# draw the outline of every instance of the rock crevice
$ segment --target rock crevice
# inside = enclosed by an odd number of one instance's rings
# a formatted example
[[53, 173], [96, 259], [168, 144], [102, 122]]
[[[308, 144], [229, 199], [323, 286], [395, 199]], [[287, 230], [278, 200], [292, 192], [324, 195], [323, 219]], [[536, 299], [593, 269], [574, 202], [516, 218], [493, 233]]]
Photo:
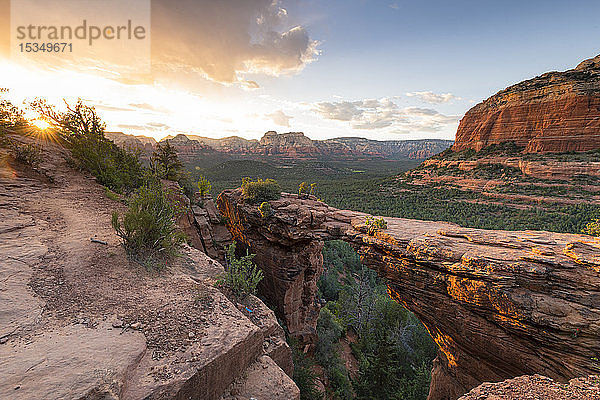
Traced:
[[217, 200], [217, 205], [226, 218], [234, 239], [247, 245], [265, 274], [261, 290], [287, 325], [291, 334], [307, 344], [314, 343], [319, 301], [316, 297], [316, 282], [323, 268], [321, 250], [325, 239], [342, 239], [356, 248], [365, 264], [387, 280], [389, 295], [415, 313], [428, 329], [440, 350], [435, 362], [429, 398], [433, 400], [455, 399], [482, 383], [538, 373], [561, 381], [594, 373], [598, 366], [594, 360], [600, 352], [600, 274], [600, 239], [579, 235], [526, 231], [509, 232], [462, 228], [450, 223], [421, 221], [386, 217], [388, 228], [370, 235], [362, 213], [332, 208], [312, 197], [300, 198], [296, 195], [284, 194], [280, 200], [270, 202], [273, 213], [264, 219], [255, 205], [246, 203], [240, 189], [223, 192]]

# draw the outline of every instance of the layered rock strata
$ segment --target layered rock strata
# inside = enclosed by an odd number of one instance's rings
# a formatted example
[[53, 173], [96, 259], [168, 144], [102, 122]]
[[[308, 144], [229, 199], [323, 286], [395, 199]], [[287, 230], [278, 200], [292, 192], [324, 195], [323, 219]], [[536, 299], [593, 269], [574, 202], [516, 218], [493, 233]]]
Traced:
[[468, 229], [449, 223], [386, 218], [388, 228], [370, 236], [363, 213], [334, 209], [315, 199], [286, 194], [279, 200], [270, 202], [273, 214], [264, 219], [255, 205], [247, 203], [239, 189], [222, 192], [217, 201], [218, 207], [228, 219], [228, 226], [235, 240], [246, 244], [266, 275], [261, 290], [286, 324], [290, 332], [308, 343], [312, 340], [320, 303], [315, 297], [317, 279], [323, 268], [321, 252], [324, 239], [343, 239], [357, 248], [365, 264], [387, 280], [390, 296], [403, 304], [422, 321], [440, 348], [434, 364], [429, 400], [455, 399], [483, 382], [494, 382], [517, 376], [539, 373], [561, 381], [595, 373], [600, 346], [600, 239], [582, 235], [527, 231], [515, 232]]
[[461, 150], [471, 148], [477, 150], [490, 145], [510, 141], [525, 147], [525, 152], [555, 152], [586, 151], [600, 148], [600, 56], [581, 62], [575, 69], [562, 72], [550, 72], [529, 80], [513, 85], [471, 108], [460, 121], [453, 150]]

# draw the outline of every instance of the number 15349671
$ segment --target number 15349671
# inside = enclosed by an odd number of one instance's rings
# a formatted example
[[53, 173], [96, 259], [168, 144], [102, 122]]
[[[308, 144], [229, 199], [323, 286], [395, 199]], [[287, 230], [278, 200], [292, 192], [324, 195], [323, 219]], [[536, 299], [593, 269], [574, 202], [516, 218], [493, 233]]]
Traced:
[[28, 42], [26, 43], [20, 43], [19, 46], [21, 52], [34, 53], [42, 52], [53, 53], [57, 53], [72, 52], [72, 43], [45, 42], [44, 43], [32, 42]]

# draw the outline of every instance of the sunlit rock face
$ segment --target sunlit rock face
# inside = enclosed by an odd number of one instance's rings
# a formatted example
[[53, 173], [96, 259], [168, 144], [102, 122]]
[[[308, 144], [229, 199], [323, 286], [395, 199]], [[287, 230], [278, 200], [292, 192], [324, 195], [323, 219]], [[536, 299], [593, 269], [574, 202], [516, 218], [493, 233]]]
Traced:
[[324, 239], [343, 239], [357, 249], [365, 264], [387, 280], [390, 296], [403, 304], [423, 322], [440, 348], [433, 369], [429, 400], [456, 399], [483, 382], [494, 382], [518, 376], [538, 373], [560, 381], [595, 373], [595, 360], [600, 350], [600, 240], [588, 236], [529, 231], [507, 232], [463, 228], [449, 223], [386, 218], [388, 228], [370, 236], [364, 222], [365, 214], [332, 208], [312, 197], [300, 198], [296, 195], [284, 194], [280, 200], [270, 202], [273, 214], [263, 219], [256, 205], [246, 203], [239, 189], [222, 192], [216, 204], [228, 220], [228, 227], [235, 240], [244, 243], [256, 256], [255, 261], [266, 273], [261, 292], [276, 308], [278, 316], [286, 323], [291, 334], [307, 344], [314, 342], [319, 305], [316, 297], [316, 282], [323, 269], [321, 251]]
[[489, 145], [509, 141], [525, 147], [526, 152], [552, 152], [585, 151], [600, 148], [600, 56], [581, 62], [575, 69], [562, 72], [549, 72], [538, 77], [513, 85], [478, 104], [466, 113], [458, 128], [454, 150], [462, 150], [470, 148], [477, 150]]

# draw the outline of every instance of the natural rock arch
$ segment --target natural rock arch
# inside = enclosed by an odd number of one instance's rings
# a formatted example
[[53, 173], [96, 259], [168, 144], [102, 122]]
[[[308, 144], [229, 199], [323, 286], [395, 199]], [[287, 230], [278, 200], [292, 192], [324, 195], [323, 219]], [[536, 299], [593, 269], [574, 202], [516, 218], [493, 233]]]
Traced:
[[364, 220], [366, 214], [332, 208], [314, 198], [300, 198], [296, 195], [284, 194], [281, 199], [271, 202], [272, 214], [263, 219], [256, 205], [246, 203], [239, 189], [225, 191], [218, 197], [217, 204], [234, 239], [245, 244], [256, 256], [255, 260], [265, 273], [261, 290], [287, 325], [289, 332], [305, 343], [314, 343], [319, 304], [315, 297], [317, 280], [323, 269], [322, 246], [325, 239], [341, 239], [353, 245], [358, 251], [365, 265], [387, 279], [390, 296], [403, 304], [423, 322], [440, 348], [432, 374], [429, 400], [455, 399], [480, 383], [537, 373], [561, 380], [596, 373], [599, 365], [594, 360], [600, 352], [600, 240], [589, 236], [529, 231], [512, 232], [469, 229], [448, 223], [387, 218], [387, 230], [368, 235]]

